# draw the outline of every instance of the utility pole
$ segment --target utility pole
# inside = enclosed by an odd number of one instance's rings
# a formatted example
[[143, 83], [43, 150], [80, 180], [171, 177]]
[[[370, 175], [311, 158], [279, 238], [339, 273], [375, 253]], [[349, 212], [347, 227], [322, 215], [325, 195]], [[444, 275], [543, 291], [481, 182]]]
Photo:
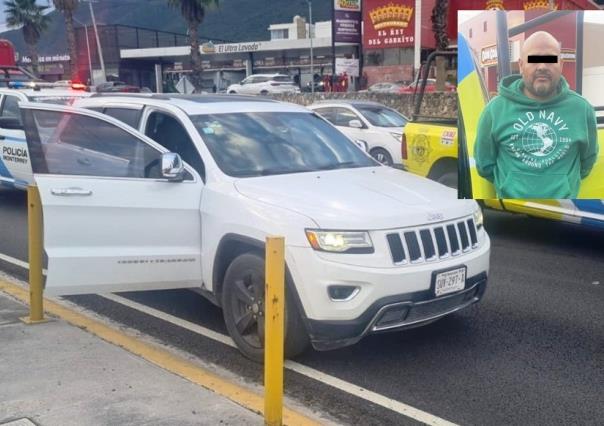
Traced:
[[[95, 34], [98, 51], [99, 57], [102, 73], [102, 79], [104, 83], [106, 80], [106, 72], [104, 62], [100, 40], [97, 27], [93, 8], [92, 4], [92, 0], [88, 0], [89, 8]], [[92, 74], [92, 69], [91, 72]]]
[[312, 0], [306, 0], [308, 4], [309, 10], [309, 27], [310, 49], [310, 63], [311, 85], [311, 94], [314, 100], [314, 65], [313, 42], [313, 38], [312, 7]]
[[92, 66], [90, 48], [89, 41], [88, 26], [85, 24], [81, 22], [74, 17], [74, 21], [79, 24], [83, 26], [84, 26], [85, 30], [86, 40], [87, 52], [89, 68], [90, 78], [90, 82], [94, 87], [94, 79], [92, 71]]

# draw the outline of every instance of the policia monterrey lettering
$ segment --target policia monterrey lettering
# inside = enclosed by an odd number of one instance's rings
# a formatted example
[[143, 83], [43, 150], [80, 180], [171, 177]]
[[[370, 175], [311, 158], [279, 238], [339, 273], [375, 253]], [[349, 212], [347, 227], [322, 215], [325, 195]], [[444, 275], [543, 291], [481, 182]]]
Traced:
[[28, 164], [28, 154], [26, 149], [22, 148], [16, 148], [8, 146], [2, 146], [2, 157], [3, 161], [7, 162], [11, 162], [23, 164]]
[[526, 39], [519, 64], [522, 75], [510, 75], [502, 79], [499, 86], [499, 96], [492, 99], [483, 111], [479, 121], [474, 153], [478, 174], [494, 183], [498, 198], [544, 198], [553, 199], [576, 198], [582, 179], [588, 176], [597, 158], [598, 150], [596, 117], [593, 107], [582, 97], [570, 89], [561, 72], [561, 65], [558, 60], [561, 45], [548, 33], [538, 31]]

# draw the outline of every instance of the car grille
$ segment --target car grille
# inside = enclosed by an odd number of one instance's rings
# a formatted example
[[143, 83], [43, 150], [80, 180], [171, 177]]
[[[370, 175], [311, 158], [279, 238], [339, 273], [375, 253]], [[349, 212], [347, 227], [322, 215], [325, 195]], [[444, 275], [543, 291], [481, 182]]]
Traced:
[[427, 226], [391, 232], [386, 235], [392, 258], [394, 264], [413, 264], [436, 261], [471, 251], [478, 247], [477, 231], [473, 218], [467, 218], [437, 224], [433, 226]]

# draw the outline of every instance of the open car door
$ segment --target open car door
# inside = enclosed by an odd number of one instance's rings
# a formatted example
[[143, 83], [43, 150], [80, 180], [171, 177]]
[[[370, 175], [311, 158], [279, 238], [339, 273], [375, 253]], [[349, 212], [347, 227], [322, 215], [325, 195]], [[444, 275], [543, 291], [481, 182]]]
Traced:
[[201, 286], [200, 205], [203, 183], [194, 169], [185, 164], [184, 179], [175, 182], [161, 176], [162, 156], [166, 149], [115, 119], [93, 111], [55, 105], [20, 103], [21, 110], [35, 181], [39, 189], [43, 211], [44, 246], [48, 259], [45, 293], [57, 295]]

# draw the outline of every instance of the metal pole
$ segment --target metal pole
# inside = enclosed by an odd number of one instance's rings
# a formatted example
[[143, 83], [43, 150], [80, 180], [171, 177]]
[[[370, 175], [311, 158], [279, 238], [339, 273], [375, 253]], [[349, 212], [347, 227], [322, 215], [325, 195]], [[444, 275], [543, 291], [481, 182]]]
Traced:
[[97, 45], [100, 62], [102, 73], [103, 82], [104, 81], [106, 81], [106, 72], [104, 62], [100, 40], [97, 27], [94, 13], [92, 4], [92, 0], [89, 0], [89, 7], [94, 30], [96, 38]]
[[580, 10], [582, 11], [577, 11], [576, 24], [576, 44], [575, 53], [576, 57], [575, 66], [575, 91], [580, 94], [582, 94], [583, 80], [583, 64], [584, 52], [583, 48], [584, 40], [584, 11]]
[[421, 77], [419, 75], [419, 71], [421, 63], [421, 0], [415, 0], [415, 23], [414, 46], [414, 80], [418, 82]]
[[311, 85], [311, 95], [314, 100], [314, 72], [313, 45], [312, 12], [312, 1], [308, 0], [307, 1], [309, 8], [309, 27], [310, 49], [310, 63]]
[[265, 330], [264, 363], [265, 405], [264, 411], [265, 425], [273, 426], [282, 425], [283, 403], [283, 377], [284, 355], [284, 313], [285, 295], [284, 284], [285, 276], [284, 237], [266, 237], [265, 262]]
[[40, 196], [37, 186], [33, 185], [29, 185], [27, 190], [28, 196], [28, 241], [29, 263], [29, 282], [30, 304], [30, 316], [20, 319], [29, 324], [45, 322], [43, 308], [43, 282], [42, 263], [43, 259], [42, 224], [42, 212]]
[[81, 22], [74, 17], [74, 21], [79, 24], [84, 26], [85, 30], [86, 38], [87, 53], [89, 66], [90, 79], [91, 85], [94, 85], [94, 80], [92, 70], [92, 66], [90, 49], [89, 42], [89, 36], [88, 32], [87, 25]]

